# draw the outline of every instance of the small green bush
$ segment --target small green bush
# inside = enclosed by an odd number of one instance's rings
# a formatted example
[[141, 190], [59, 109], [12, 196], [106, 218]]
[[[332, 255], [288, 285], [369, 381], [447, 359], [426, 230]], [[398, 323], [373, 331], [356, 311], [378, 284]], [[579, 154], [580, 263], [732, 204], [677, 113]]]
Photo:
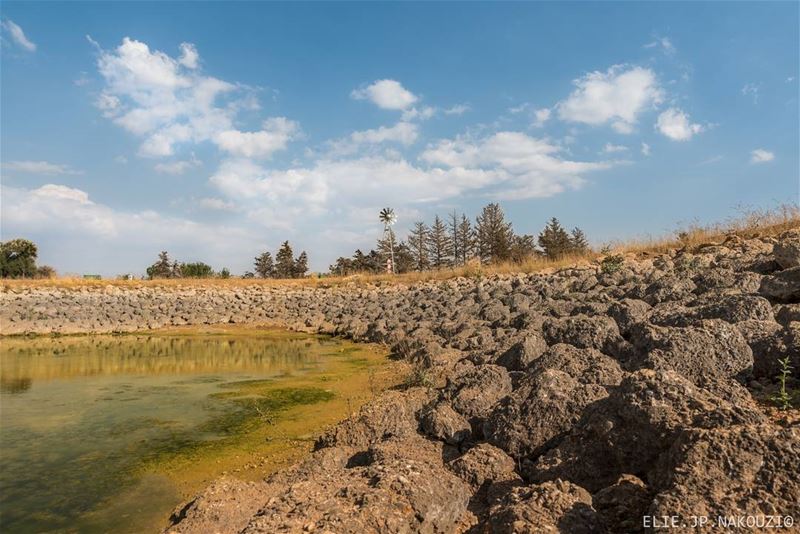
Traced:
[[603, 273], [608, 274], [613, 273], [621, 269], [624, 264], [624, 260], [623, 256], [619, 254], [611, 255], [604, 258], [601, 262], [600, 266]]

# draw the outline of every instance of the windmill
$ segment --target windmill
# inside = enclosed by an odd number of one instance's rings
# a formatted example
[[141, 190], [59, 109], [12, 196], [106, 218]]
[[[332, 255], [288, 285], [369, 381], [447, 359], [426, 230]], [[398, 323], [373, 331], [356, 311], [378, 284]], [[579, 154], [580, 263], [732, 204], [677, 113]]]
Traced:
[[381, 210], [379, 216], [380, 220], [384, 225], [384, 239], [388, 236], [389, 240], [391, 259], [391, 264], [388, 270], [393, 274], [395, 271], [394, 246], [393, 240], [394, 236], [391, 228], [395, 223], [397, 219], [396, 215], [393, 209], [388, 207]]

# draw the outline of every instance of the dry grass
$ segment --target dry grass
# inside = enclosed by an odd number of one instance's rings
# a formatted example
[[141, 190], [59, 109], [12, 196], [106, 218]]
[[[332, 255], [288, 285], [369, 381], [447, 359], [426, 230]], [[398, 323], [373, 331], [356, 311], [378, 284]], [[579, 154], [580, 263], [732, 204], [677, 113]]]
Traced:
[[396, 283], [407, 284], [424, 281], [446, 280], [458, 277], [477, 277], [501, 274], [545, 272], [572, 266], [589, 265], [595, 263], [608, 254], [633, 254], [639, 256], [647, 256], [664, 253], [670, 250], [684, 248], [692, 250], [703, 244], [719, 243], [733, 235], [745, 238], [775, 236], [789, 229], [800, 228], [800, 207], [796, 204], [782, 204], [772, 209], [756, 210], [738, 209], [738, 215], [720, 223], [705, 225], [694, 223], [682, 225], [674, 234], [615, 242], [606, 245], [602, 251], [592, 250], [581, 256], [569, 256], [554, 260], [543, 258], [531, 258], [522, 263], [507, 263], [491, 265], [482, 265], [478, 262], [455, 268], [395, 275], [356, 274], [344, 277], [331, 277], [278, 280], [272, 279], [246, 279], [238, 278], [130, 280], [91, 280], [67, 277], [35, 280], [1, 280], [0, 285], [3, 289], [28, 286], [43, 287], [104, 287], [110, 285], [117, 287], [227, 287], [261, 286], [276, 287], [328, 287], [349, 284], [363, 285]]

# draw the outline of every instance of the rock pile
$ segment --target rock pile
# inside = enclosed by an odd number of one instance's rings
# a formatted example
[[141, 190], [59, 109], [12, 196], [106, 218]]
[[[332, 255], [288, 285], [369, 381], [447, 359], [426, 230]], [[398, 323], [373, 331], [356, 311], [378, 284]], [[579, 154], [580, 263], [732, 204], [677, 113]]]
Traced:
[[779, 359], [787, 357], [797, 373], [800, 363], [800, 230], [776, 238], [738, 239], [642, 259], [628, 258], [621, 268], [605, 272], [598, 266], [568, 269], [545, 275], [520, 275], [368, 287], [292, 288], [46, 290], [24, 289], [3, 292], [1, 317], [3, 333], [129, 330], [179, 324], [269, 322], [304, 331], [328, 333], [390, 344], [395, 356], [415, 363], [420, 385], [387, 393], [318, 439], [316, 450], [307, 460], [256, 485], [221, 480], [176, 513], [169, 532], [641, 532], [664, 516], [679, 516], [680, 531], [691, 531], [697, 521], [787, 525], [800, 520], [800, 426], [795, 414], [777, 422], [763, 403], [764, 392], [773, 387]]

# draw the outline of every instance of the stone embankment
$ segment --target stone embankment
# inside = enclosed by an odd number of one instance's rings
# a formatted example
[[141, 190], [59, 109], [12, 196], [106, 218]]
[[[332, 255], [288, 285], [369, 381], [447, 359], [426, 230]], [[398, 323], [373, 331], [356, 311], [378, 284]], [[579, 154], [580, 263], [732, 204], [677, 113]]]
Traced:
[[292, 288], [272, 287], [200, 288], [10, 289], [1, 294], [0, 324], [4, 334], [128, 331], [184, 324], [266, 323], [390, 344], [394, 353], [417, 367], [407, 388], [388, 392], [319, 438], [315, 451], [307, 460], [258, 484], [222, 478], [174, 514], [170, 532], [571, 532], [641, 532], [667, 517], [679, 516], [677, 531], [693, 531], [692, 524], [729, 520], [767, 531], [767, 524], [792, 531], [800, 520], [800, 427], [796, 409], [777, 416], [763, 401], [774, 390], [780, 359], [788, 357], [795, 373], [800, 369], [800, 230], [775, 238], [739, 239], [601, 267], [572, 268], [545, 275], [522, 275], [374, 287]]

